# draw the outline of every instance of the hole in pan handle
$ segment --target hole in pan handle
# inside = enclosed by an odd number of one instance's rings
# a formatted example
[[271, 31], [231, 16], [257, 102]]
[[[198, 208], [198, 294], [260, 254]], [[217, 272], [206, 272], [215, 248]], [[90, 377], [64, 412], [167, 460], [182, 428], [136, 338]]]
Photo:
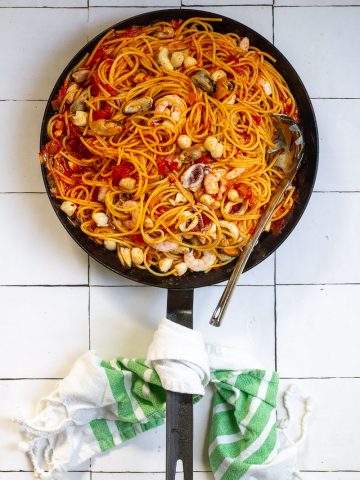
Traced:
[[[175, 480], [177, 460], [181, 460], [183, 464], [184, 480], [193, 480], [193, 410], [192, 395], [167, 391], [166, 400], [166, 480]], [[193, 327], [193, 289], [185, 290], [179, 290], [169, 289], [167, 303], [167, 318], [172, 321], [189, 328]]]

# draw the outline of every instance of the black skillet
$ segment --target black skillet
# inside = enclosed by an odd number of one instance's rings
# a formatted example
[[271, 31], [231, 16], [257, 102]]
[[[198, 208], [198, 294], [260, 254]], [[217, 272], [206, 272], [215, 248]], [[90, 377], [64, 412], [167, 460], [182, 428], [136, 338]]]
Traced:
[[[294, 69], [282, 54], [266, 39], [250, 28], [232, 19], [222, 16], [223, 22], [213, 24], [215, 30], [222, 33], [233, 32], [249, 37], [250, 44], [268, 53], [276, 59], [276, 67], [285, 79], [296, 100], [305, 140], [305, 153], [302, 166], [296, 178], [297, 200], [293, 209], [287, 217], [285, 226], [280, 234], [264, 233], [249, 259], [245, 271], [259, 264], [276, 250], [294, 229], [306, 207], [312, 192], [317, 170], [318, 156], [318, 136], [315, 116], [309, 97], [302, 82]], [[191, 272], [182, 277], [159, 277], [151, 275], [148, 271], [137, 269], [124, 269], [120, 264], [115, 254], [98, 245], [84, 235], [78, 227], [74, 226], [60, 209], [60, 202], [51, 196], [44, 165], [42, 168], [43, 177], [50, 201], [59, 219], [72, 238], [93, 258], [112, 271], [134, 281], [144, 284], [168, 289], [167, 310], [167, 318], [191, 328], [193, 324], [193, 288], [213, 285], [228, 279], [232, 269], [231, 264], [205, 274]], [[191, 395], [167, 392], [166, 461], [166, 480], [174, 480], [177, 459], [183, 460], [184, 476], [185, 480], [191, 480], [193, 476], [193, 416]], [[172, 19], [187, 19], [191, 17], [219, 17], [219, 15], [203, 11], [188, 9], [169, 9], [144, 13], [120, 22], [109, 28], [123, 29], [136, 25], [146, 25], [158, 21], [168, 21]], [[69, 72], [83, 57], [87, 52], [91, 51], [107, 29], [82, 48], [69, 63], [60, 76], [54, 87], [47, 104], [42, 123], [40, 145], [42, 149], [47, 141], [47, 122], [53, 114], [51, 102]]]

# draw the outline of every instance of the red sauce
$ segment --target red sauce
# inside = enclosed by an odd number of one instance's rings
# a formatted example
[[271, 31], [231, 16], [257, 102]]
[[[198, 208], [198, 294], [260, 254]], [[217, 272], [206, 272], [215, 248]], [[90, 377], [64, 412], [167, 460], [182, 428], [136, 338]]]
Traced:
[[162, 175], [166, 175], [171, 173], [179, 169], [180, 165], [180, 163], [177, 158], [177, 154], [170, 154], [164, 157], [160, 156], [157, 157], [158, 174]]

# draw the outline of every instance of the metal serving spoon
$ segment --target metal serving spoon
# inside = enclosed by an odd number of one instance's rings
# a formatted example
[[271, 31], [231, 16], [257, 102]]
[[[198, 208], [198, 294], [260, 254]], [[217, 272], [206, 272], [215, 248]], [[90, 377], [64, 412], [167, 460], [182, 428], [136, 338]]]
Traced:
[[278, 156], [275, 165], [279, 167], [284, 171], [285, 175], [276, 188], [251, 238], [244, 248], [239, 256], [229, 280], [210, 320], [210, 324], [217, 327], [220, 325], [233, 292], [235, 286], [240, 275], [243, 271], [251, 253], [256, 245], [261, 234], [264, 230], [281, 199], [284, 193], [291, 184], [300, 166], [303, 157], [304, 143], [302, 131], [298, 124], [291, 118], [285, 115], [279, 114], [274, 114], [276, 132], [272, 142], [277, 146], [268, 152], [268, 162], [276, 155]]

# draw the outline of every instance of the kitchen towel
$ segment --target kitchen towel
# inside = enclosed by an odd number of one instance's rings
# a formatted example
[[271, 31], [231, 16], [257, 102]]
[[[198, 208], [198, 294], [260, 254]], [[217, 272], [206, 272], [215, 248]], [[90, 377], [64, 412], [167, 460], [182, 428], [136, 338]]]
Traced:
[[[297, 443], [287, 438], [283, 422], [280, 429], [276, 419], [276, 400], [278, 388], [278, 377], [276, 373], [258, 368], [250, 369], [247, 362], [257, 362], [235, 349], [204, 345], [198, 332], [180, 326], [163, 319], [149, 349], [149, 357], [153, 360], [118, 358], [109, 362], [100, 360], [91, 350], [78, 360], [67, 377], [59, 382], [54, 392], [40, 402], [36, 417], [29, 421], [18, 419], [25, 437], [19, 448], [27, 452], [33, 464], [35, 476], [44, 480], [57, 477], [58, 473], [72, 469], [97, 453], [108, 450], [145, 431], [163, 424], [165, 416], [165, 403], [166, 393], [163, 384], [184, 391], [185, 385], [188, 393], [196, 394], [194, 400], [199, 400], [209, 377], [214, 389], [209, 450], [210, 464], [216, 480], [290, 480], [295, 479]], [[289, 397], [298, 398], [298, 419], [305, 417], [308, 409], [303, 398], [287, 392], [285, 397], [287, 412], [293, 409]], [[186, 344], [199, 347], [199, 352], [193, 353], [174, 348], [174, 356], [168, 347], [173, 343], [178, 344], [177, 338], [181, 338]], [[180, 366], [178, 377], [176, 370], [177, 362]], [[178, 379], [172, 383], [172, 376]]]

